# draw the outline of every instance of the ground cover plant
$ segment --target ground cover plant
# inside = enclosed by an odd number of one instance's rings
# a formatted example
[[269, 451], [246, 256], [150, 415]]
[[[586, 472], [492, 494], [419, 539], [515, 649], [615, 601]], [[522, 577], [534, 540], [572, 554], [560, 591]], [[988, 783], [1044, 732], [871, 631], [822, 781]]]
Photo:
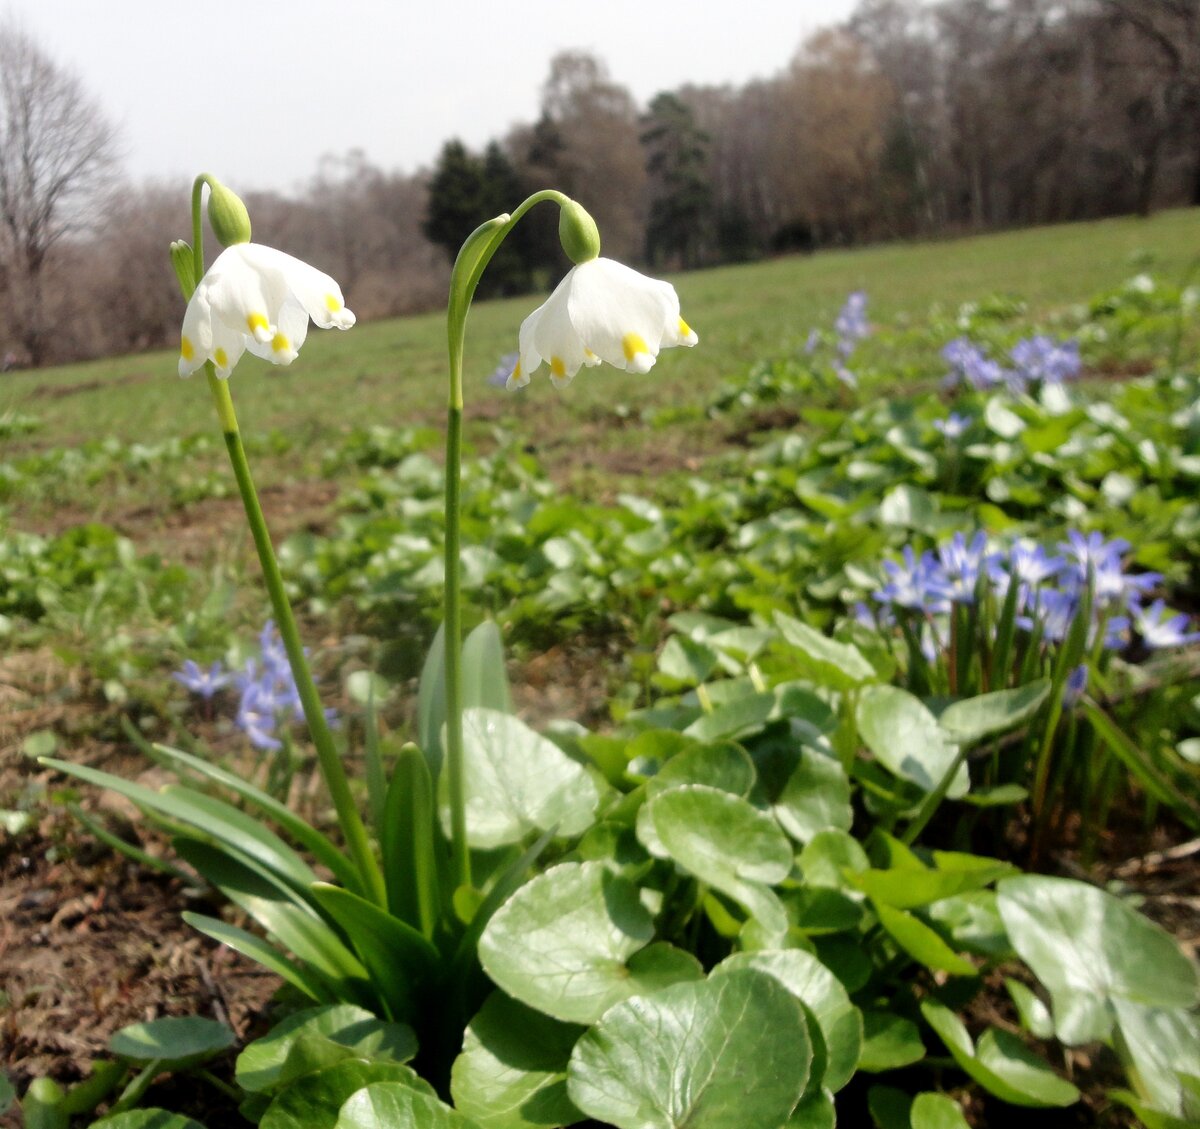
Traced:
[[[281, 665], [259, 603], [233, 647], [226, 612], [246, 599], [247, 567], [232, 559], [162, 585], [179, 603], [155, 602], [160, 563], [102, 525], [83, 537], [83, 554], [51, 536], [12, 555], [10, 634], [62, 643], [64, 630], [111, 622], [131, 665], [106, 668], [88, 647], [74, 657], [147, 730], [211, 733], [223, 710], [247, 740], [280, 740], [284, 759], [224, 765], [204, 745], [137, 744], [181, 781], [160, 792], [63, 758], [55, 767], [129, 796], [175, 847], [140, 864], [177, 867], [233, 904], [190, 919], [283, 978], [279, 1025], [241, 1050], [234, 1076], [205, 1078], [252, 1122], [268, 1125], [667, 1125], [992, 1124], [1030, 1106], [1085, 1122], [1131, 1110], [1147, 1124], [1185, 1124], [1194, 1117], [1197, 973], [1174, 941], [1112, 892], [1020, 869], [1103, 854], [1117, 827], [1136, 852], [1185, 841], [1197, 823], [1196, 684], [1188, 618], [1196, 537], [1195, 304], [1184, 270], [1160, 282], [1130, 262], [1089, 301], [1035, 322], [1019, 298], [986, 296], [887, 331], [863, 316], [883, 304], [835, 295], [794, 333], [678, 404], [610, 401], [592, 423], [661, 436], [719, 431], [743, 449], [699, 448], [652, 489], [623, 475], [587, 501], [548, 474], [518, 409], [500, 433], [477, 428], [458, 503], [468, 635], [462, 654], [462, 821], [436, 783], [451, 741], [440, 607], [448, 539], [436, 434], [418, 426], [350, 429], [303, 454], [342, 482], [336, 521], [280, 540], [281, 584], [306, 617], [377, 638], [370, 666], [348, 677], [337, 753], [363, 772], [351, 814], [280, 802], [312, 755], [275, 734], [293, 710], [291, 686], [254, 677]], [[90, 1088], [25, 1090], [26, 1113], [85, 1116], [115, 1098], [115, 1127], [156, 1116], [135, 1108], [156, 1076], [204, 1073], [231, 1037], [204, 1022], [123, 1032]], [[586, 637], [617, 654], [597, 722], [532, 728], [514, 717], [502, 645], [529, 656]], [[389, 679], [413, 678], [414, 714], [389, 713]], [[283, 434], [248, 443], [252, 457], [293, 458]], [[362, 808], [364, 846], [343, 854], [339, 832]], [[1027, 376], [944, 382], [979, 368], [980, 359]], [[904, 355], [903, 394], [880, 399], [895, 352]], [[127, 477], [157, 478], [175, 455], [165, 449]], [[747, 1100], [745, 1070], [763, 1080]], [[25, 742], [45, 753], [45, 730]]]

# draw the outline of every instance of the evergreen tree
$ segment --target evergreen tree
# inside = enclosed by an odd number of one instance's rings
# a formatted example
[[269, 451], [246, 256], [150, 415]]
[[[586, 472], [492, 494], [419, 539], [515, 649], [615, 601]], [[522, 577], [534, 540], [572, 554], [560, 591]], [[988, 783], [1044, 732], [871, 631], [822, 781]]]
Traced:
[[646, 166], [650, 181], [651, 199], [646, 238], [646, 255], [651, 264], [674, 263], [686, 268], [697, 265], [702, 259], [712, 212], [712, 190], [708, 175], [709, 135], [696, 124], [691, 108], [675, 94], [663, 91], [653, 99], [643, 120], [641, 140], [646, 152]]
[[454, 139], [443, 145], [429, 188], [425, 219], [422, 228], [428, 240], [445, 250], [451, 262], [455, 259], [464, 240], [480, 223], [489, 218], [484, 163], [470, 153], [461, 141]]

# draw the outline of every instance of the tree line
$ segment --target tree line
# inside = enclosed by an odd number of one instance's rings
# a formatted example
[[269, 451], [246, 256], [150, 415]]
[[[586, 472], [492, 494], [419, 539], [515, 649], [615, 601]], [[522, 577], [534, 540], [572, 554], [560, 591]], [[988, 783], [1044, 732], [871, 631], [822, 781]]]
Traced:
[[[782, 73], [738, 87], [689, 85], [659, 93], [643, 108], [593, 54], [566, 51], [551, 60], [536, 121], [515, 126], [477, 151], [451, 138], [431, 168], [411, 174], [376, 169], [360, 151], [324, 159], [301, 195], [249, 194], [256, 238], [283, 247], [339, 278], [352, 308], [367, 319], [433, 309], [443, 301], [451, 262], [464, 237], [481, 221], [511, 208], [537, 187], [558, 186], [593, 211], [606, 254], [665, 271], [880, 240], [932, 236], [1200, 205], [1200, 0], [862, 0], [848, 21], [806, 39]], [[119, 183], [116, 133], [80, 84], [16, 27], [0, 26], [0, 306], [0, 354], [6, 367], [147, 349], [175, 342], [180, 298], [164, 249], [184, 232], [181, 186]], [[496, 257], [486, 279], [490, 294], [518, 293], [551, 283], [566, 266], [556, 243], [554, 217], [533, 212]]]

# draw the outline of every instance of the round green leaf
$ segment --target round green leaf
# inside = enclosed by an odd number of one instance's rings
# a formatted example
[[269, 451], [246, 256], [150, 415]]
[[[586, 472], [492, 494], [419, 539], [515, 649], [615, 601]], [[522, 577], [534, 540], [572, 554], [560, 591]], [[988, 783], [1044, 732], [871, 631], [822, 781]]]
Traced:
[[702, 970], [693, 957], [664, 943], [646, 947], [654, 932], [651, 915], [641, 903], [636, 885], [610, 872], [602, 862], [561, 863], [519, 888], [491, 918], [479, 941], [480, 960], [491, 979], [509, 995], [542, 1012], [568, 1022], [592, 1023], [617, 1001], [684, 980], [702, 977]]
[[[1200, 1119], [1200, 1096], [1193, 1082], [1200, 1073], [1200, 1015], [1182, 1008], [1168, 1009], [1142, 1007], [1124, 1000], [1116, 1000], [1114, 1004], [1125, 1057], [1135, 1070], [1143, 1095], [1154, 1109], [1167, 1114], [1188, 1119]], [[1190, 1088], [1185, 1084], [1184, 1076], [1192, 1076], [1193, 1084]]]
[[941, 727], [960, 745], [974, 744], [989, 736], [1006, 731], [1030, 719], [1042, 705], [1049, 693], [1050, 684], [1048, 679], [1040, 679], [1020, 687], [992, 692], [956, 702], [946, 708], [938, 720]]
[[[915, 784], [926, 792], [933, 791], [950, 769], [958, 751], [957, 745], [939, 725], [936, 718], [920, 700], [903, 689], [885, 684], [864, 687], [858, 704], [857, 721], [860, 735], [878, 761], [894, 774]], [[951, 798], [960, 798], [968, 792], [970, 783], [967, 768], [963, 763], [955, 774], [946, 794]]]
[[334, 1129], [475, 1129], [474, 1123], [433, 1096], [413, 1090], [399, 1082], [378, 1082], [366, 1086], [350, 1096], [341, 1108]]
[[1068, 879], [1028, 875], [1006, 879], [998, 885], [998, 907], [1013, 946], [1049, 992], [1057, 1036], [1069, 1046], [1107, 1038], [1112, 1029], [1112, 1004], [1120, 999], [1142, 1006], [1172, 1008], [1193, 1006], [1200, 997], [1197, 971], [1169, 934], [1116, 898], [1092, 886]]
[[818, 833], [809, 840], [799, 855], [798, 862], [806, 885], [842, 889], [848, 886], [846, 871], [855, 872], [868, 869], [870, 864], [866, 853], [858, 841], [844, 831], [832, 829]]
[[797, 653], [802, 671], [819, 685], [838, 691], [844, 691], [878, 680], [878, 675], [872, 665], [853, 644], [843, 643], [828, 637], [798, 620], [781, 612], [775, 612], [775, 619], [785, 640]]
[[386, 1082], [417, 1091], [430, 1098], [434, 1097], [432, 1088], [409, 1067], [396, 1063], [349, 1059], [320, 1072], [308, 1075], [285, 1087], [272, 1101], [259, 1123], [259, 1129], [333, 1129], [338, 1123], [339, 1112], [346, 1101], [361, 1089], [375, 1083]]
[[[552, 743], [513, 716], [490, 709], [476, 708], [463, 711], [463, 771], [468, 839], [473, 848], [488, 849], [520, 842], [532, 833], [556, 828], [558, 834], [567, 838], [585, 831], [592, 823], [600, 795], [589, 773]], [[449, 808], [445, 796], [445, 774], [441, 781], [443, 826], [449, 827]]]
[[819, 833], [828, 830], [848, 831], [854, 821], [850, 800], [850, 782], [843, 767], [837, 759], [805, 746], [798, 763], [772, 806], [773, 813], [784, 830], [800, 843], [806, 843]]
[[685, 749], [671, 758], [656, 775], [646, 781], [647, 796], [652, 797], [671, 788], [689, 784], [704, 784], [732, 794], [744, 797], [748, 795], [755, 781], [755, 771], [753, 761], [745, 750], [731, 741], [697, 746]]
[[707, 786], [691, 785], [668, 790], [647, 802], [646, 809], [662, 848], [682, 867], [702, 881], [738, 901], [771, 932], [782, 932], [788, 924], [781, 903], [768, 886], [782, 881], [792, 871], [793, 855], [789, 841], [772, 818], [740, 798]]
[[481, 1129], [535, 1129], [572, 1124], [581, 1118], [566, 1093], [566, 1070], [572, 1048], [584, 1029], [578, 1026], [565, 1024], [495, 991], [472, 1020], [464, 1036], [463, 1049], [452, 1067], [451, 1087], [455, 1108], [474, 1120]]
[[342, 1004], [305, 1009], [284, 1019], [266, 1035], [248, 1045], [238, 1057], [235, 1070], [236, 1079], [243, 1089], [251, 1093], [269, 1091], [275, 1087], [295, 1043], [305, 1035], [319, 1036], [350, 1049], [359, 1057], [401, 1063], [413, 1057], [417, 1049], [415, 1035], [407, 1025], [383, 1022], [369, 1012], [354, 1005]]
[[798, 949], [735, 953], [716, 966], [710, 974], [713, 978], [745, 969], [752, 969], [771, 975], [808, 1008], [815, 1018], [824, 1041], [828, 1062], [820, 1084], [832, 1093], [839, 1091], [854, 1074], [861, 1053], [863, 1040], [863, 1020], [860, 1012], [851, 1002], [844, 986], [816, 956]]
[[575, 1045], [568, 1072], [568, 1090], [575, 1105], [591, 1117], [623, 1129], [772, 1129], [785, 1124], [806, 1087], [811, 1052], [803, 1010], [793, 995], [774, 977], [748, 968], [705, 981], [678, 984], [650, 996], [638, 996], [613, 1006]]
[[233, 1045], [235, 1038], [232, 1029], [218, 1021], [197, 1016], [163, 1018], [122, 1028], [113, 1034], [109, 1041], [109, 1049], [117, 1056], [142, 1063], [163, 1059], [163, 1070], [181, 1070], [208, 1060]]
[[971, 1129], [960, 1107], [955, 1101], [944, 1094], [927, 1092], [916, 1095], [908, 1113], [912, 1129]]
[[782, 1129], [836, 1129], [836, 1109], [833, 1095], [826, 1089], [815, 1091], [802, 1099]]
[[189, 1117], [158, 1108], [145, 1108], [123, 1112], [103, 1118], [92, 1123], [91, 1129], [205, 1129], [205, 1126]]
[[890, 1012], [863, 1011], [864, 1041], [858, 1064], [859, 1070], [876, 1073], [903, 1067], [921, 1060], [926, 1052], [916, 1025], [909, 1020]]

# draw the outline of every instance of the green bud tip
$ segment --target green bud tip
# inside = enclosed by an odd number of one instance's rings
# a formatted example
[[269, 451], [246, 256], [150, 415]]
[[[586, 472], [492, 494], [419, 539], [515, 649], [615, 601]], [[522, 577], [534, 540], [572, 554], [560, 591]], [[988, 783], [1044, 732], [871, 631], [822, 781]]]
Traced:
[[559, 229], [559, 238], [564, 251], [573, 263], [579, 264], [598, 258], [600, 251], [600, 236], [595, 222], [588, 212], [579, 204], [571, 199], [560, 206]]
[[189, 298], [195, 287], [194, 264], [194, 258], [191, 246], [186, 241], [178, 240], [170, 243], [170, 259], [177, 278], [184, 293], [185, 299]]
[[208, 212], [210, 224], [217, 239], [224, 247], [249, 242], [251, 238], [251, 224], [247, 209], [241, 199], [234, 193], [210, 175], [207, 180], [210, 190], [208, 202]]

